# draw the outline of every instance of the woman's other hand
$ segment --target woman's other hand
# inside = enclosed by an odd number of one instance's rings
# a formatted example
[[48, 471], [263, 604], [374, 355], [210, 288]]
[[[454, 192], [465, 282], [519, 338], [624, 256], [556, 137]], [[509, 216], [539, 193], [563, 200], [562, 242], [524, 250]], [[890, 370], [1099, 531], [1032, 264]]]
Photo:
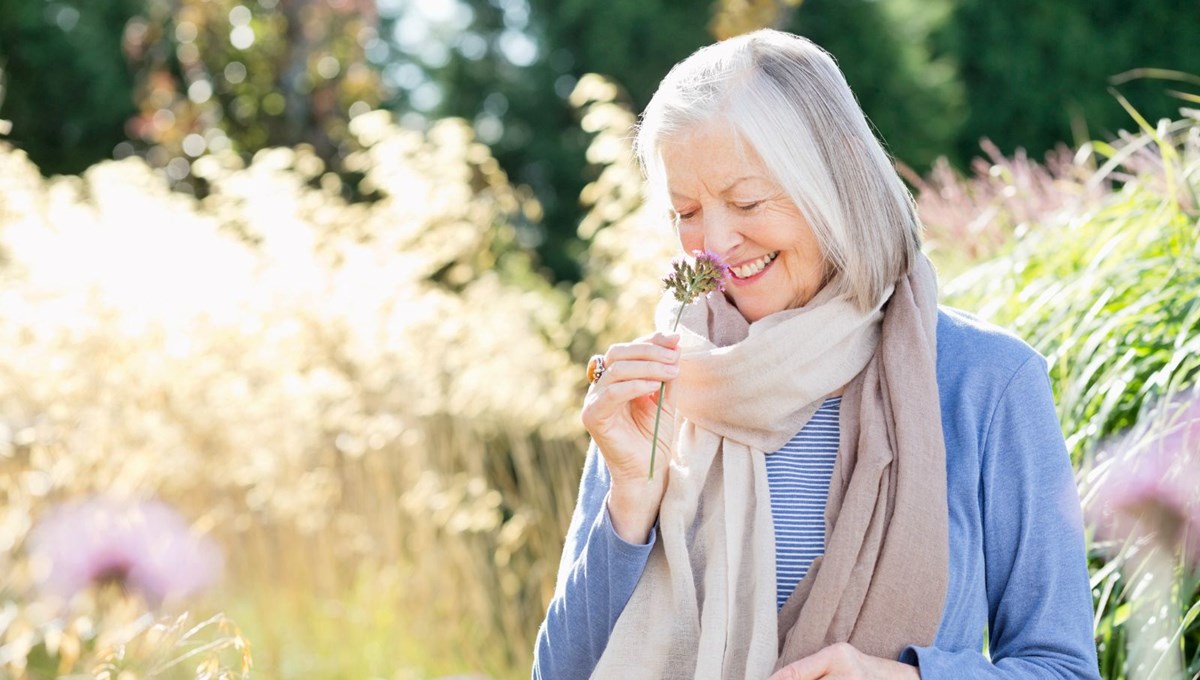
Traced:
[[771, 676], [769, 680], [919, 680], [920, 676], [918, 668], [899, 662], [870, 656], [859, 651], [848, 643], [839, 643], [827, 647], [816, 653], [786, 666]]
[[606, 462], [612, 481], [608, 502], [609, 513], [615, 530], [621, 538], [632, 543], [645, 543], [656, 518], [665, 489], [674, 421], [670, 399], [665, 399], [658, 431], [658, 442], [653, 479], [649, 479], [651, 446], [655, 423], [658, 395], [661, 384], [673, 380], [679, 373], [679, 335], [658, 333], [629, 342], [611, 346], [604, 356], [605, 369], [600, 379], [590, 386], [582, 408], [581, 419]]

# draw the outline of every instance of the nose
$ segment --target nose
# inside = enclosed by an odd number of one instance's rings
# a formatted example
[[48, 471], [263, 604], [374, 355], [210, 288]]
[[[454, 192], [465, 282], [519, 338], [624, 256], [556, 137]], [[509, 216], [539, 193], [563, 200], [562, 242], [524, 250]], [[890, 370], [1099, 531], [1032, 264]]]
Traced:
[[742, 241], [743, 237], [736, 223], [736, 216], [730, 215], [724, 210], [715, 209], [706, 211], [698, 226], [698, 249], [711, 251], [724, 258], [737, 248]]

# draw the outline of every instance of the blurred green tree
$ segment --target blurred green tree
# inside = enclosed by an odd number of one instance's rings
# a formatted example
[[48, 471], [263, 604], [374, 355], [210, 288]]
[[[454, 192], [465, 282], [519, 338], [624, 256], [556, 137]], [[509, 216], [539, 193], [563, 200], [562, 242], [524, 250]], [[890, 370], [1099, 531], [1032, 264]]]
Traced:
[[164, 169], [177, 186], [190, 184], [189, 160], [211, 151], [233, 150], [247, 155], [265, 147], [308, 145], [327, 166], [339, 167], [339, 160], [349, 152], [347, 122], [352, 115], [370, 110], [378, 102], [380, 91], [378, 73], [366, 64], [365, 46], [377, 38], [375, 0], [147, 0], [142, 13], [130, 20], [125, 30], [126, 54], [137, 76], [135, 95], [139, 110], [128, 126], [133, 143], [126, 151], [144, 153], [151, 164]]
[[[1200, 6], [1193, 0], [1157, 0], [1153, 2], [1125, 2], [1118, 0], [1061, 0], [1054, 2], [1020, 0], [998, 3], [981, 0], [956, 0], [953, 16], [933, 37], [934, 44], [954, 59], [966, 91], [967, 116], [951, 155], [961, 162], [979, 153], [978, 139], [989, 136], [1006, 154], [1021, 146], [1037, 157], [1060, 142], [1077, 142], [1112, 137], [1118, 129], [1134, 129], [1132, 121], [1108, 90], [1112, 77], [1136, 68], [1163, 68], [1200, 74], [1200, 53], [1196, 36], [1200, 34]], [[1148, 120], [1176, 117], [1180, 102], [1167, 94], [1169, 84], [1143, 79], [1120, 84], [1119, 89]]]
[[193, 187], [189, 161], [211, 151], [231, 150], [247, 155], [266, 147], [308, 144], [327, 165], [335, 167], [349, 150], [347, 124], [351, 115], [373, 109], [383, 93], [377, 71], [366, 63], [366, 47], [378, 42], [375, 0], [120, 0], [95, 4], [79, 0], [0, 3], [0, 71], [4, 86], [0, 117], [12, 121], [11, 141], [25, 150], [45, 173], [75, 173], [101, 159], [139, 153], [167, 174], [178, 189]]
[[122, 54], [122, 36], [127, 21], [137, 12], [141, 0], [114, 0], [99, 3], [86, 0], [18, 1], [0, 2], [0, 117], [13, 123], [8, 139], [25, 150], [45, 173], [77, 173], [97, 160], [111, 155], [113, 147], [126, 137], [125, 123], [135, 110], [131, 94], [133, 79]]
[[[537, 249], [551, 279], [575, 281], [588, 234], [579, 235], [581, 188], [599, 172], [586, 156], [588, 139], [566, 99], [578, 79], [588, 72], [604, 73], [623, 86], [622, 99], [639, 111], [668, 67], [714, 38], [772, 24], [811, 37], [835, 54], [869, 116], [895, 157], [922, 172], [937, 155], [946, 154], [961, 167], [978, 153], [978, 139], [991, 136], [1005, 153], [1023, 145], [1035, 158], [1060, 141], [1109, 136], [1129, 119], [1107, 91], [1112, 76], [1136, 68], [1153, 67], [1200, 72], [1200, 52], [1193, 45], [1200, 19], [1194, 0], [1127, 4], [1115, 0], [993, 3], [970, 0], [714, 0], [700, 5], [682, 0], [123, 0], [95, 4], [79, 0], [0, 2], [0, 117], [13, 121], [10, 139], [29, 153], [44, 172], [75, 172], [102, 158], [140, 153], [183, 189], [204, 187], [189, 171], [195, 157], [229, 148], [245, 156], [267, 146], [309, 145], [327, 169], [338, 171], [350, 146], [347, 121], [382, 102], [416, 128], [448, 115], [466, 118], [515, 182], [531, 187], [541, 207], [518, 227], [522, 246]], [[1118, 86], [1151, 119], [1171, 115], [1177, 107], [1161, 83], [1140, 78]]]

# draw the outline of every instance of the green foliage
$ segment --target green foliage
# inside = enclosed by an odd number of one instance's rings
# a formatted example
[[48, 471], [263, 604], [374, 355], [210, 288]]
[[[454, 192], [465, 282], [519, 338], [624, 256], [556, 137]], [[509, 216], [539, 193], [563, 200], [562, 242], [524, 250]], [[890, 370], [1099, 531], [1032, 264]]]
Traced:
[[45, 173], [71, 173], [80, 172], [97, 160], [111, 156], [113, 148], [126, 137], [125, 122], [135, 111], [132, 93], [134, 79], [125, 62], [122, 46], [125, 25], [141, 4], [141, 0], [117, 0], [98, 2], [86, 0], [0, 2], [0, 118], [13, 122], [9, 140], [25, 149]]
[[[1162, 0], [1154, 2], [1128, 2], [1120, 0], [1064, 0], [1053, 2], [1027, 0], [999, 3], [986, 0], [955, 0], [954, 16], [935, 37], [934, 44], [956, 62], [960, 79], [966, 90], [967, 118], [953, 149], [942, 149], [961, 163], [977, 153], [977, 139], [990, 137], [1006, 154], [1021, 146], [1037, 157], [1058, 143], [1110, 138], [1127, 123], [1126, 114], [1108, 92], [1111, 77], [1136, 68], [1164, 68], [1200, 73], [1200, 50], [1196, 50], [1196, 36], [1200, 31], [1200, 12], [1193, 0]], [[1147, 118], [1175, 117], [1179, 103], [1167, 95], [1163, 83], [1143, 80], [1120, 85], [1120, 89]]]
[[1175, 392], [1194, 381], [1200, 368], [1200, 280], [1200, 241], [1196, 221], [1197, 168], [1200, 160], [1195, 121], [1186, 119], [1166, 128], [1157, 146], [1153, 135], [1145, 134], [1119, 147], [1097, 146], [1098, 153], [1115, 161], [1089, 181], [1097, 184], [1118, 166], [1133, 176], [1113, 195], [1085, 214], [1064, 214], [1056, 221], [1031, 228], [1005, 255], [978, 266], [945, 285], [947, 302], [978, 311], [1013, 331], [1047, 355], [1058, 392], [1058, 403], [1076, 461], [1095, 448], [1100, 439], [1129, 427], [1155, 399]]
[[353, 114], [370, 111], [381, 97], [377, 72], [366, 66], [363, 46], [375, 38], [373, 1], [357, 0], [333, 3], [322, 0], [259, 1], [227, 0], [145, 0], [143, 9], [126, 27], [128, 59], [137, 76], [136, 100], [140, 111], [129, 123], [130, 142], [118, 156], [137, 152], [165, 173], [178, 189], [202, 189], [202, 180], [191, 173], [190, 162], [199, 156], [231, 149], [247, 157], [266, 147], [307, 145], [324, 165], [338, 172], [352, 147], [348, 123]]
[[[573, 282], [584, 275], [580, 263], [589, 238], [576, 230], [587, 209], [575, 199], [600, 169], [584, 156], [588, 143], [566, 98], [584, 73], [605, 73], [624, 89], [622, 99], [638, 112], [671, 65], [712, 39], [713, 31], [745, 30], [768, 22], [812, 37], [836, 55], [867, 113], [895, 156], [922, 174], [940, 154], [964, 168], [986, 135], [1006, 154], [1021, 145], [1035, 158], [1061, 141], [1105, 136], [1121, 124], [1124, 115], [1107, 90], [1110, 76], [1141, 66], [1200, 71], [1200, 52], [1191, 47], [1200, 19], [1190, 0], [1131, 4], [1114, 1], [998, 4], [974, 0], [785, 0], [641, 1], [465, 0], [464, 4], [432, 9], [410, 0], [303, 0], [181, 0], [122, 0], [107, 3], [9, 2], [0, 7], [0, 66], [8, 81], [0, 116], [14, 121], [12, 138], [46, 172], [78, 172], [95, 160], [137, 152], [182, 188], [203, 191], [203, 182], [189, 172], [193, 158], [229, 147], [248, 156], [263, 147], [304, 144], [352, 190], [357, 180], [340, 165], [353, 144], [346, 127], [351, 116], [383, 102], [416, 127], [447, 115], [468, 119], [515, 184], [531, 187], [542, 213], [517, 227], [523, 244], [534, 246], [549, 278]], [[1173, 114], [1175, 106], [1161, 82], [1141, 78], [1121, 82], [1120, 89], [1152, 119]], [[232, 38], [241, 24], [253, 29], [252, 45]], [[407, 30], [436, 14], [425, 33]]]
[[352, 114], [368, 111], [381, 99], [377, 72], [366, 66], [363, 46], [375, 38], [373, 2], [366, 0], [331, 3], [319, 0], [241, 2], [237, 0], [122, 0], [101, 3], [72, 0], [0, 4], [0, 73], [5, 77], [0, 116], [14, 122], [10, 140], [26, 151], [44, 173], [77, 173], [99, 160], [139, 153], [181, 188], [197, 189], [201, 183], [189, 170], [192, 158], [229, 149], [248, 155], [268, 146], [308, 144], [322, 162], [337, 170], [349, 148], [348, 122]]

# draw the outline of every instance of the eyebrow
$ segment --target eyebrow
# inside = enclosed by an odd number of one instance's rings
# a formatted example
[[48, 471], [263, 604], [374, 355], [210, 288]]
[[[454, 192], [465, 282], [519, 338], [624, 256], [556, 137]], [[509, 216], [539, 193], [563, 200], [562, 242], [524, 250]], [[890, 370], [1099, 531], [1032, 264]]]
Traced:
[[[718, 195], [725, 195], [739, 184], [748, 180], [763, 180], [767, 179], [758, 175], [748, 175], [736, 178], [730, 182], [727, 186], [720, 191]], [[686, 198], [686, 197], [673, 191], [670, 192], [672, 197], [677, 198]]]

